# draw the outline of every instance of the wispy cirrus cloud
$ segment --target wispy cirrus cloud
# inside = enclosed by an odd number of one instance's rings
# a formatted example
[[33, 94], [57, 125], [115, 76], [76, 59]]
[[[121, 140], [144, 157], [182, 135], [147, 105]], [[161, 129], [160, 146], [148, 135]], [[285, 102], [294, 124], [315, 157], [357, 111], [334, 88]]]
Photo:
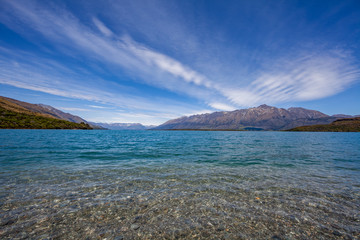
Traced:
[[[158, 116], [161, 114], [165, 115], [170, 113], [179, 117], [181, 113], [191, 111], [192, 107], [173, 100], [157, 97], [149, 98], [138, 96], [138, 93], [132, 93], [135, 89], [116, 83], [112, 83], [95, 76], [85, 70], [78, 68], [74, 71], [65, 66], [58, 63], [53, 64], [45, 59], [35, 56], [25, 52], [21, 52], [20, 56], [27, 56], [25, 59], [16, 61], [11, 59], [19, 59], [18, 54], [14, 54], [6, 49], [0, 48], [0, 83], [17, 87], [64, 97], [83, 100], [112, 106], [122, 109], [129, 109], [140, 112], [148, 112]], [[94, 105], [90, 105], [88, 110], [99, 109], [108, 109], [108, 107]], [[80, 80], [87, 79], [86, 83]], [[76, 111], [75, 107], [70, 109]], [[162, 105], [161, 110], [158, 105]]]
[[360, 71], [358, 67], [354, 62], [350, 54], [344, 51], [329, 51], [331, 52], [316, 54], [311, 54], [307, 56], [290, 59], [282, 60], [270, 65], [270, 69], [263, 72], [259, 72], [259, 76], [246, 87], [235, 89], [223, 89], [224, 93], [232, 103], [244, 106], [252, 106], [263, 103], [268, 103], [272, 104], [290, 101], [306, 101], [318, 99], [330, 96], [341, 92], [360, 79]]
[[151, 50], [134, 42], [130, 38], [125, 38], [125, 41], [129, 50], [136, 56], [144, 61], [147, 65], [154, 66], [162, 70], [171, 74], [176, 77], [181, 79], [188, 83], [192, 83], [199, 86], [203, 86], [207, 88], [213, 88], [213, 83], [209, 79], [174, 59], [165, 55]]
[[226, 111], [231, 111], [236, 109], [237, 108], [231, 105], [227, 104], [226, 104], [219, 102], [213, 102], [208, 104], [214, 109]]
[[56, 107], [59, 109], [65, 111], [76, 111], [85, 112], [90, 110], [88, 109], [82, 108], [78, 108], [64, 107]]
[[[177, 14], [168, 14], [167, 4], [160, 1], [150, 4], [148, 13], [131, 1], [118, 4], [112, 3], [111, 7], [120, 12], [119, 23], [116, 17], [101, 20], [101, 14], [89, 14], [88, 21], [81, 20], [70, 11], [60, 7], [46, 4], [36, 1], [2, 1], [4, 9], [0, 11], [0, 21], [10, 28], [34, 42], [34, 35], [39, 35], [58, 51], [67, 56], [106, 71], [111, 71], [119, 84], [115, 87], [99, 87], [99, 85], [110, 85], [111, 80], [96, 78], [84, 69], [81, 77], [76, 74], [73, 66], [69, 66], [45, 59], [37, 58], [36, 63], [27, 55], [28, 62], [15, 61], [11, 64], [7, 63], [6, 58], [2, 58], [3, 69], [0, 73], [0, 83], [72, 98], [84, 99], [100, 103], [110, 103], [116, 106], [141, 110], [150, 109], [155, 115], [156, 109], [162, 109], [162, 115], [168, 110], [171, 116], [185, 114], [189, 112], [202, 112], [199, 108], [195, 109], [189, 104], [184, 104], [179, 101], [169, 101], [169, 98], [141, 97], [142, 92], [132, 93], [122, 81], [124, 75], [132, 81], [168, 91], [186, 97], [190, 97], [213, 109], [229, 111], [241, 107], [258, 105], [263, 103], [274, 104], [292, 101], [309, 101], [334, 95], [348, 88], [359, 80], [359, 67], [353, 59], [352, 54], [340, 49], [333, 51], [331, 47], [309, 47], [292, 52], [288, 51], [279, 51], [275, 56], [266, 56], [257, 48], [239, 55], [232, 56], [231, 52], [241, 53], [238, 46], [221, 42], [222, 35], [216, 32], [207, 33], [201, 32], [202, 39], [186, 25], [186, 20]], [[142, 33], [150, 42], [136, 41], [130, 34], [132, 28]], [[109, 27], [118, 25], [129, 27], [128, 31]], [[170, 52], [157, 48], [162, 44], [166, 45]], [[176, 110], [171, 109], [170, 104], [178, 105]], [[158, 21], [151, 22], [153, 15]], [[269, 45], [274, 46], [278, 43], [274, 41]], [[171, 19], [170, 23], [161, 19]], [[133, 11], [128, 13], [126, 6]], [[133, 113], [132, 116], [137, 116], [141, 113]], [[114, 21], [109, 25], [104, 23]], [[187, 54], [184, 58], [178, 57]], [[196, 60], [185, 61], [192, 58]]]
[[93, 22], [96, 28], [103, 34], [99, 35], [88, 26], [81, 24], [77, 18], [70, 13], [63, 10], [57, 10], [60, 12], [54, 12], [45, 8], [37, 7], [38, 3], [32, 3], [8, 2], [8, 5], [15, 14], [11, 13], [3, 20], [11, 28], [21, 32], [12, 21], [14, 16], [19, 16], [22, 21], [27, 23], [31, 28], [53, 42], [58, 47], [66, 46], [65, 53], [74, 54], [68, 49], [73, 49], [87, 57], [92, 58], [102, 63], [106, 62], [115, 66], [119, 66], [123, 69], [130, 72], [134, 75], [141, 76], [140, 80], [155, 86], [192, 95], [194, 97], [198, 97], [206, 90], [198, 88], [195, 92], [183, 85], [182, 81], [204, 87], [210, 87], [211, 83], [206, 77], [200, 74], [176, 60], [133, 41], [128, 35], [116, 36], [97, 18], [93, 18]]
[[112, 31], [107, 27], [98, 19], [94, 17], [93, 20], [93, 21], [95, 25], [101, 33], [102, 32], [106, 37], [110, 37], [114, 35]]
[[97, 109], [108, 109], [108, 107], [101, 106], [95, 105], [88, 105], [89, 107]]

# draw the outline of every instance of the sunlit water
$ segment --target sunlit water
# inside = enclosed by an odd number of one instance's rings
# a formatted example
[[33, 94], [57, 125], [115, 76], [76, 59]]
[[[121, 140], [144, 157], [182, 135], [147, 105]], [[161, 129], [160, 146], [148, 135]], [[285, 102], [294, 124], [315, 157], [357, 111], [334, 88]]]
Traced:
[[358, 239], [360, 235], [360, 133], [305, 133], [283, 132], [205, 132], [183, 131], [94, 131], [54, 130], [0, 130], [0, 239], [7, 239], [163, 239]]

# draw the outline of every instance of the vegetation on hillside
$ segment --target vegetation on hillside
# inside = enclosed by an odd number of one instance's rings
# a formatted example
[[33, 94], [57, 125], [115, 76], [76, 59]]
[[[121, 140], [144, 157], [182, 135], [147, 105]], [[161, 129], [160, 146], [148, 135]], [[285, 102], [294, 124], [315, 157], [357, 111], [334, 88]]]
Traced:
[[[27, 114], [41, 116], [46, 117], [55, 118], [55, 117], [48, 114], [38, 112], [37, 109], [32, 108], [32, 110], [30, 110], [24, 107], [25, 106], [31, 106], [29, 105], [37, 106], [35, 105], [23, 102], [18, 101], [14, 99], [7, 98], [0, 96], [0, 107], [7, 110], [14, 112]], [[21, 103], [22, 105], [18, 104]]]
[[0, 106], [0, 128], [5, 129], [92, 129], [88, 124], [84, 123], [76, 123], [68, 121], [47, 117], [42, 116], [38, 114], [33, 114], [30, 112], [17, 112], [6, 109]]
[[306, 126], [297, 127], [286, 131], [298, 131], [319, 132], [360, 132], [360, 117], [355, 117], [357, 118], [350, 118], [340, 119], [333, 122], [329, 124]]

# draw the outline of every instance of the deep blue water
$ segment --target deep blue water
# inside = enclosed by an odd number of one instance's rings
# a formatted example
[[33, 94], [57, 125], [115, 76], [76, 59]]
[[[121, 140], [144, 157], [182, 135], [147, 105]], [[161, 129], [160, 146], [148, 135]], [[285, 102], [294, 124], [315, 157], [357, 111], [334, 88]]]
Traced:
[[112, 239], [155, 238], [208, 238], [215, 237], [235, 239], [262, 238], [315, 238], [320, 239], [359, 238], [360, 220], [360, 133], [254, 132], [152, 131], [106, 131], [54, 130], [0, 130], [0, 233], [0, 238], [61, 238], [105, 238]]

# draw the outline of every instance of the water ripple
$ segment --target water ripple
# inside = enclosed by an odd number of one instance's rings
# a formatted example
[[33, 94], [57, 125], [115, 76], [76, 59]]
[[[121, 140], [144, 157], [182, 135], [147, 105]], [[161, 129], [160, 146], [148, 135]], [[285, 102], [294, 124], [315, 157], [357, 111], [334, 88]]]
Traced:
[[344, 239], [359, 238], [360, 220], [360, 133], [321, 133], [244, 132], [138, 131], [70, 131], [28, 130], [0, 130], [0, 239], [26, 238], [35, 239], [97, 239], [101, 238], [114, 239], [207, 239], [211, 238], [250, 239]]

